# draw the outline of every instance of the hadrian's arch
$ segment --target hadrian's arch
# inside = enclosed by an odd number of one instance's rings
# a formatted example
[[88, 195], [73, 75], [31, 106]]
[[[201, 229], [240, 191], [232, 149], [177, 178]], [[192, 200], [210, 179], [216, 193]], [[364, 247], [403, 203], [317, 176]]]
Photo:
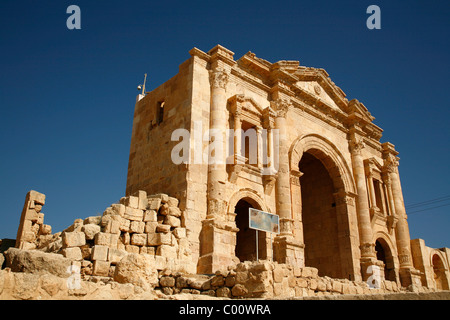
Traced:
[[328, 140], [318, 135], [307, 135], [297, 139], [293, 144], [290, 151], [291, 189], [295, 235], [304, 245], [304, 260], [305, 266], [316, 267], [319, 271], [319, 275], [338, 278], [357, 279], [360, 275], [358, 258], [354, 248], [359, 248], [355, 206], [355, 185], [349, 168], [344, 158], [337, 148]]
[[241, 261], [249, 261], [256, 260], [256, 235], [258, 235], [258, 259], [264, 259], [268, 258], [267, 236], [265, 232], [257, 231], [249, 228], [249, 215], [248, 217], [249, 208], [252, 208], [268, 212], [270, 211], [260, 196], [252, 190], [248, 189], [243, 189], [234, 194], [229, 201], [228, 212], [235, 215], [236, 226], [239, 230], [236, 235], [235, 255]]

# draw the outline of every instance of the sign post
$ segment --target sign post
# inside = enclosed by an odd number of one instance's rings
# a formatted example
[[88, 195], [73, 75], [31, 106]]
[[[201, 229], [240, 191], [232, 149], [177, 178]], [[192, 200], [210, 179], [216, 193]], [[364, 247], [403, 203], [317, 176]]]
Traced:
[[271, 260], [273, 261], [273, 252], [272, 237], [272, 233], [279, 234], [280, 230], [279, 225], [279, 216], [277, 215], [266, 212], [252, 208], [249, 208], [249, 228], [256, 230], [256, 259], [258, 260], [259, 257], [258, 252], [258, 230], [270, 233]]

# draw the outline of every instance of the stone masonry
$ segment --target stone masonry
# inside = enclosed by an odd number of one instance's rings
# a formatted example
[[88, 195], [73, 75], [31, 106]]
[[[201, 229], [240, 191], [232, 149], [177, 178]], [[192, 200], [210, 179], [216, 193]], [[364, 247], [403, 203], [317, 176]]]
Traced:
[[[163, 192], [178, 198], [184, 215], [182, 221], [198, 273], [212, 273], [221, 268], [256, 258], [255, 231], [248, 228], [248, 209], [252, 208], [279, 215], [280, 233], [273, 236], [273, 243], [268, 232], [258, 233], [258, 258], [267, 259], [273, 256], [276, 262], [290, 265], [294, 268], [315, 267], [321, 276], [365, 282], [378, 270], [382, 278], [405, 288], [410, 285], [449, 288], [449, 248], [435, 249], [426, 247], [423, 242], [411, 241], [400, 180], [398, 152], [392, 143], [380, 141], [383, 130], [374, 123], [374, 118], [364, 104], [356, 99], [348, 100], [342, 89], [337, 86], [323, 69], [303, 66], [297, 61], [269, 62], [250, 52], [235, 60], [233, 51], [218, 45], [207, 52], [194, 48], [189, 51], [190, 57], [180, 65], [177, 75], [149, 92], [138, 96], [135, 106], [127, 179], [126, 196], [142, 189], [149, 194]], [[190, 136], [180, 161], [173, 160], [183, 139], [173, 134], [178, 128], [189, 132]], [[211, 132], [232, 130], [231, 139], [216, 139]], [[225, 151], [218, 159], [227, 161], [209, 162], [217, 147]], [[257, 142], [249, 150], [250, 128]], [[252, 153], [256, 159], [250, 161]]]

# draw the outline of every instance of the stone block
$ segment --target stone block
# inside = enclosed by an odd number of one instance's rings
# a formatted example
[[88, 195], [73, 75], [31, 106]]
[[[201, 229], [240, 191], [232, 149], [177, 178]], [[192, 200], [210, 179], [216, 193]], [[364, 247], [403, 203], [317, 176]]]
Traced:
[[157, 220], [157, 211], [155, 210], [146, 210], [144, 214], [143, 222], [156, 222]]
[[227, 287], [221, 287], [216, 290], [216, 295], [217, 297], [221, 297], [230, 298], [231, 296], [231, 290]]
[[136, 192], [132, 195], [138, 198], [138, 209], [146, 210], [148, 204], [147, 193], [144, 191], [140, 190]]
[[181, 217], [181, 210], [177, 207], [171, 207], [169, 206], [167, 214], [171, 216], [180, 217]]
[[81, 230], [84, 232], [86, 240], [93, 240], [96, 234], [100, 232], [101, 231], [101, 227], [97, 224], [84, 224]]
[[165, 194], [159, 193], [161, 194], [157, 194], [149, 196], [148, 198], [153, 198], [151, 199], [155, 198], [160, 199], [162, 203], [167, 203], [169, 199], [169, 196], [166, 194]]
[[240, 297], [244, 296], [248, 294], [248, 290], [246, 288], [243, 284], [236, 284], [232, 289], [231, 291], [232, 295], [236, 297]]
[[64, 248], [71, 247], [75, 247], [84, 245], [86, 242], [85, 236], [84, 232], [77, 232], [73, 231], [75, 232], [63, 232], [62, 235], [62, 240], [63, 246]]
[[120, 234], [121, 219], [120, 221], [116, 219], [112, 219], [110, 220], [109, 220], [104, 229], [104, 232], [115, 234]]
[[144, 233], [155, 233], [156, 231], [157, 225], [158, 227], [158, 222], [146, 222], [145, 229]]
[[178, 227], [177, 227], [173, 230], [173, 234], [177, 239], [181, 239], [186, 237], [186, 228]]
[[170, 233], [154, 233], [152, 234], [148, 234], [147, 239], [147, 245], [150, 246], [170, 245], [172, 244], [172, 238]]
[[96, 276], [105, 276], [105, 277], [109, 275], [110, 264], [111, 263], [107, 261], [97, 260], [93, 262], [93, 267], [92, 274]]
[[125, 213], [125, 205], [121, 204], [112, 204], [111, 206], [114, 212], [119, 215], [123, 217]]
[[126, 244], [125, 249], [128, 253], [134, 253], [139, 254], [139, 246], [133, 245], [127, 245]]
[[171, 226], [170, 225], [158, 224], [156, 228], [156, 232], [165, 233], [169, 233], [170, 231]]
[[333, 280], [332, 283], [332, 290], [333, 292], [342, 293], [342, 283], [336, 280]]
[[83, 222], [85, 225], [90, 224], [96, 224], [96, 225], [100, 224], [102, 216], [93, 216], [85, 218]]
[[95, 261], [96, 260], [107, 261], [108, 259], [108, 249], [110, 249], [106, 246], [99, 245], [95, 245], [92, 249], [91, 259]]
[[169, 208], [168, 204], [162, 204], [159, 210], [159, 214], [163, 215], [165, 216], [169, 214], [169, 210], [170, 206]]
[[148, 202], [147, 209], [152, 210], [158, 211], [160, 209], [161, 205], [161, 199], [157, 198], [148, 198]]
[[143, 221], [144, 211], [136, 208], [126, 207], [125, 209], [124, 218], [134, 221]]
[[109, 249], [108, 252], [108, 260], [109, 260], [111, 264], [115, 264], [119, 262], [122, 258], [128, 254], [129, 253], [125, 250], [119, 249]]
[[82, 260], [83, 258], [82, 253], [80, 247], [69, 247], [63, 249], [62, 252], [64, 256], [65, 257], [72, 260]]
[[156, 251], [156, 255], [161, 256], [168, 258], [172, 258], [176, 259], [177, 257], [177, 252], [175, 247], [168, 245], [162, 245], [158, 246]]
[[179, 200], [177, 198], [171, 197], [169, 195], [167, 203], [170, 207], [178, 207], [179, 204]]
[[144, 233], [145, 227], [145, 222], [141, 221], [131, 221], [130, 226], [130, 232], [139, 233]]
[[166, 269], [167, 265], [167, 258], [162, 256], [155, 255], [155, 265], [157, 269], [158, 270], [162, 270]]
[[181, 222], [179, 218], [175, 217], [176, 216], [167, 215], [164, 220], [164, 224], [168, 225], [172, 227], [179, 227], [181, 226]]
[[135, 233], [131, 235], [131, 243], [132, 245], [143, 246], [147, 244], [147, 234], [141, 233]]
[[159, 282], [161, 287], [174, 287], [175, 285], [175, 278], [170, 276], [165, 276], [161, 277]]
[[151, 247], [141, 246], [139, 252], [141, 254], [146, 254], [154, 256], [156, 251], [154, 247]]
[[123, 218], [121, 219], [120, 228], [119, 226], [120, 231], [125, 232], [129, 232], [130, 230], [130, 225], [131, 221], [127, 219]]
[[139, 209], [139, 198], [135, 196], [130, 196], [126, 198], [125, 201], [124, 205], [128, 207], [134, 208], [135, 209]]
[[39, 234], [42, 235], [50, 235], [52, 231], [52, 227], [51, 226], [46, 224], [42, 224], [40, 227]]
[[112, 248], [117, 248], [118, 241], [119, 239], [119, 234], [115, 234], [100, 232], [95, 235], [94, 240], [95, 245], [101, 245], [106, 246]]
[[297, 278], [297, 286], [301, 288], [306, 288], [308, 286], [308, 282], [306, 278]]
[[278, 265], [274, 268], [273, 273], [273, 278], [275, 283], [279, 283], [282, 282], [283, 278], [284, 278], [285, 272], [283, 268], [280, 266]]

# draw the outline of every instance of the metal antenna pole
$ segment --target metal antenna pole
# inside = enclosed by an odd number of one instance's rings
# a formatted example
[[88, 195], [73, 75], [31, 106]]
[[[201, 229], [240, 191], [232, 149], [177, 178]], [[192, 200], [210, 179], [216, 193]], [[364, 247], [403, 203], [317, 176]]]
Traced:
[[145, 88], [146, 82], [147, 74], [145, 73], [144, 81], [142, 90], [142, 94], [145, 95]]

